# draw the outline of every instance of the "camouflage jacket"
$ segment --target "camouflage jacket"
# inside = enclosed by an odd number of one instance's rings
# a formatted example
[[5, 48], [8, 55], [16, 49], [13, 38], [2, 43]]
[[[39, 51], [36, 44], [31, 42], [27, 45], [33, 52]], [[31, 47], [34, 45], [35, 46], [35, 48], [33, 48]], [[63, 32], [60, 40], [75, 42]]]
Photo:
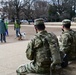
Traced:
[[[30, 41], [26, 50], [26, 55], [28, 59], [33, 60], [34, 60], [33, 64], [34, 62], [34, 65], [41, 67], [43, 67], [44, 70], [44, 67], [49, 67], [45, 69], [49, 70], [47, 69], [50, 68], [50, 64], [52, 63], [55, 64], [59, 62], [60, 64], [59, 50], [59, 46], [57, 37], [52, 33], [47, 33], [47, 31], [43, 30], [45, 31], [42, 31], [36, 34], [34, 38]], [[55, 60], [56, 59], [58, 60]]]
[[70, 29], [71, 30], [69, 30], [62, 32], [62, 34], [60, 36], [59, 41], [60, 49], [61, 51], [66, 53], [68, 56], [69, 60], [74, 59], [72, 58], [76, 57], [75, 42], [76, 40], [74, 37], [74, 31]]

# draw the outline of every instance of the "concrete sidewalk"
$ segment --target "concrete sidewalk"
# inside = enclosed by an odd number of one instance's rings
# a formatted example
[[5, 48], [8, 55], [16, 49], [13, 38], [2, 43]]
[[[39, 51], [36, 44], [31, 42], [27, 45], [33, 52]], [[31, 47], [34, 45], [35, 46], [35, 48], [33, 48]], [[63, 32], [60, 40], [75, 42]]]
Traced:
[[0, 45], [0, 75], [16, 75], [16, 69], [17, 69], [19, 65], [24, 64], [29, 62], [29, 60], [27, 60], [25, 52], [27, 45], [28, 41], [25, 41], [16, 43], [6, 44]]

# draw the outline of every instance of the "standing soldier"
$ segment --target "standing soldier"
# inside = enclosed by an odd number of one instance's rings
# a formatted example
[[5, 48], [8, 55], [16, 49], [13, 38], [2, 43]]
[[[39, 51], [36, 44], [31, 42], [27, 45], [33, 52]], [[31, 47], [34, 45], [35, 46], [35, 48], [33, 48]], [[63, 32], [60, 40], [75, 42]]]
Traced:
[[76, 32], [71, 29], [70, 30], [71, 22], [69, 19], [66, 19], [62, 21], [62, 31], [63, 31], [61, 35], [60, 36], [59, 42], [60, 48], [60, 52], [61, 50], [64, 54], [65, 52], [67, 56], [69, 61], [72, 60], [76, 59], [76, 34], [75, 36]]
[[54, 68], [55, 65], [60, 63], [61, 61], [59, 51], [59, 46], [57, 37], [52, 33], [48, 33], [45, 29], [45, 27], [44, 22], [42, 18], [38, 18], [40, 19], [36, 19], [34, 22], [34, 26], [36, 31], [36, 34], [32, 40], [31, 38], [31, 40], [27, 47], [26, 52], [26, 56], [29, 60], [33, 61], [29, 64], [26, 64], [19, 67], [16, 72], [17, 72], [17, 75], [26, 75], [26, 73], [31, 73], [29, 72], [38, 73], [49, 73], [50, 71], [50, 64], [52, 69], [53, 68]]

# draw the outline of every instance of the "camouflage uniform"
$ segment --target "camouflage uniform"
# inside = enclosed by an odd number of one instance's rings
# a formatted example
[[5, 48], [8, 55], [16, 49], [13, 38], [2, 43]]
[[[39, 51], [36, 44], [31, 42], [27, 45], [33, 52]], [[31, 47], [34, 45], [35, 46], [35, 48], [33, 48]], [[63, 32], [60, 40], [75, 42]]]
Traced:
[[[31, 60], [33, 61], [29, 64], [28, 64], [21, 66], [17, 69], [17, 73], [18, 75], [22, 75], [22, 73], [25, 75], [27, 73], [33, 72], [38, 73], [45, 73], [50, 72], [50, 65], [52, 62], [52, 66], [54, 64], [60, 63], [59, 48], [59, 46], [57, 38], [53, 33], [49, 33], [45, 30], [39, 32], [34, 36], [33, 40], [32, 38], [28, 45], [26, 51], [26, 57], [30, 60]], [[55, 60], [56, 57], [57, 60]], [[41, 23], [43, 22], [38, 22]]]
[[[74, 36], [75, 34], [74, 33], [76, 32], [71, 29], [68, 30], [67, 30], [63, 32], [62, 33], [60, 36], [59, 40], [60, 50], [68, 55], [68, 60], [72, 60], [72, 59], [76, 58], [76, 54], [75, 45], [75, 41], [76, 41]], [[70, 21], [66, 19], [66, 20], [63, 21], [63, 24], [68, 24]]]

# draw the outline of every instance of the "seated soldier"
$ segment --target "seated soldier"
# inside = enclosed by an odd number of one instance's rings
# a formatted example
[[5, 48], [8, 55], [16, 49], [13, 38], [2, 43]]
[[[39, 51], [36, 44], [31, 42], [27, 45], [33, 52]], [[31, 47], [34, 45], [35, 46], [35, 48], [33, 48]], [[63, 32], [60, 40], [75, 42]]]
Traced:
[[26, 55], [28, 59], [32, 61], [30, 64], [26, 64], [21, 66], [16, 70], [17, 74], [18, 75], [26, 75], [28, 73], [32, 73], [30, 72], [35, 73], [49, 73], [50, 71], [50, 64], [52, 69], [55, 65], [60, 63], [61, 61], [59, 51], [59, 46], [57, 37], [52, 33], [48, 33], [45, 29], [45, 27], [44, 20], [41, 18], [38, 19], [37, 19], [33, 22], [35, 22], [34, 25], [36, 32], [36, 34], [32, 40], [31, 38], [31, 40], [27, 47], [26, 51]]
[[63, 31], [61, 35], [60, 36], [59, 40], [60, 50], [61, 51], [64, 53], [66, 53], [67, 57], [68, 62], [69, 61], [74, 60], [76, 59], [76, 38], [75, 31], [70, 28], [71, 26], [71, 21], [68, 19], [64, 19], [62, 22], [62, 31]]

